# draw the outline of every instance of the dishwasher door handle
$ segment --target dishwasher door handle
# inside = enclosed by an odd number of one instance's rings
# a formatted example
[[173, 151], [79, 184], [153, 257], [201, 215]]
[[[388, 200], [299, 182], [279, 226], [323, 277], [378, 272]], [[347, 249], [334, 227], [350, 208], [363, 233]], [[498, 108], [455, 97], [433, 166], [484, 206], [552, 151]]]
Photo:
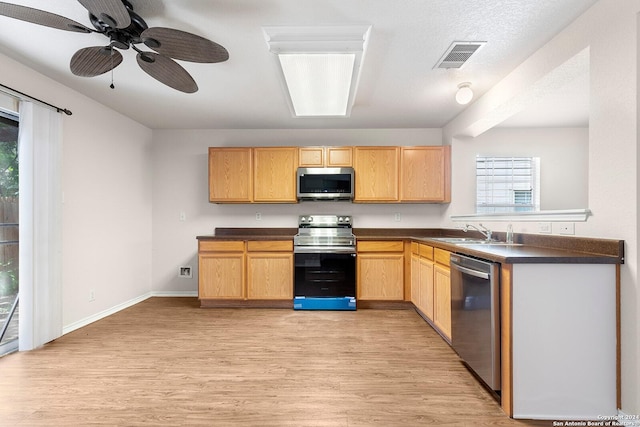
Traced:
[[451, 266], [455, 268], [457, 270], [470, 275], [476, 277], [484, 279], [488, 279], [490, 278], [490, 274], [472, 269], [465, 267], [462, 266], [454, 262], [450, 262]]

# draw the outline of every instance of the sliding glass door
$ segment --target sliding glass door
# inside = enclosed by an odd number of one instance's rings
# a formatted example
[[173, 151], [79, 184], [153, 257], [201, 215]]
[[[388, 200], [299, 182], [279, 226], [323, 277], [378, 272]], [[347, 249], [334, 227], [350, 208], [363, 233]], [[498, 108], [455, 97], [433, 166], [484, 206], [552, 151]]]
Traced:
[[19, 239], [18, 180], [18, 117], [0, 111], [0, 355], [18, 350], [18, 297], [19, 285], [18, 281]]

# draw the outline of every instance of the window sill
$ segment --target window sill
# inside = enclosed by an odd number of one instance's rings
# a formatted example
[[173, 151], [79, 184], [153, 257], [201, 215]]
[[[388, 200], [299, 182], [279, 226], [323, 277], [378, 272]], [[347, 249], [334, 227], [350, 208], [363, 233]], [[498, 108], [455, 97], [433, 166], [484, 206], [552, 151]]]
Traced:
[[532, 212], [508, 213], [489, 213], [479, 214], [453, 215], [449, 218], [453, 221], [473, 221], [496, 222], [500, 221], [515, 222], [534, 221], [538, 222], [542, 221], [547, 222], [585, 222], [591, 213], [590, 209], [572, 209], [570, 210], [553, 210]]

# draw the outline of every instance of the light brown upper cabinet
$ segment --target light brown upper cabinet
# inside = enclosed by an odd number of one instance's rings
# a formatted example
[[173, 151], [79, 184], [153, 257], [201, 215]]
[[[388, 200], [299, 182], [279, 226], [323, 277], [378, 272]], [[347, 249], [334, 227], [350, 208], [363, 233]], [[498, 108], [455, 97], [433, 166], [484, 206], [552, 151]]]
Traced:
[[352, 147], [299, 147], [299, 167], [350, 167], [353, 165], [352, 152]]
[[449, 203], [451, 197], [450, 146], [419, 146], [415, 147], [385, 146], [333, 147], [209, 147], [209, 201], [219, 203], [296, 203], [296, 167], [353, 167], [355, 171], [355, 202], [368, 203]]
[[355, 202], [397, 202], [399, 199], [399, 165], [400, 147], [389, 147], [382, 146], [378, 147], [354, 147], [355, 191]]
[[260, 147], [253, 149], [254, 185], [254, 194], [253, 201], [258, 202], [285, 203], [296, 203], [296, 171], [298, 164], [298, 147]]
[[401, 155], [400, 202], [433, 202], [446, 203], [450, 202], [450, 146], [420, 146], [418, 147], [401, 147]]
[[252, 153], [251, 148], [245, 147], [241, 148], [217, 147], [209, 147], [209, 198], [210, 202], [240, 203], [248, 203], [252, 201], [253, 189], [252, 164]]

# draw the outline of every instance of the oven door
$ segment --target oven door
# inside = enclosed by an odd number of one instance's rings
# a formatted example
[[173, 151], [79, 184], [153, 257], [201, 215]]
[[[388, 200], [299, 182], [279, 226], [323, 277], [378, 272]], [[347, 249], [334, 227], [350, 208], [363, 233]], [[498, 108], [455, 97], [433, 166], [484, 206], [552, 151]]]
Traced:
[[326, 298], [333, 297], [356, 297], [356, 253], [324, 252], [298, 252], [294, 253], [295, 263], [295, 278], [294, 293], [296, 297]]

